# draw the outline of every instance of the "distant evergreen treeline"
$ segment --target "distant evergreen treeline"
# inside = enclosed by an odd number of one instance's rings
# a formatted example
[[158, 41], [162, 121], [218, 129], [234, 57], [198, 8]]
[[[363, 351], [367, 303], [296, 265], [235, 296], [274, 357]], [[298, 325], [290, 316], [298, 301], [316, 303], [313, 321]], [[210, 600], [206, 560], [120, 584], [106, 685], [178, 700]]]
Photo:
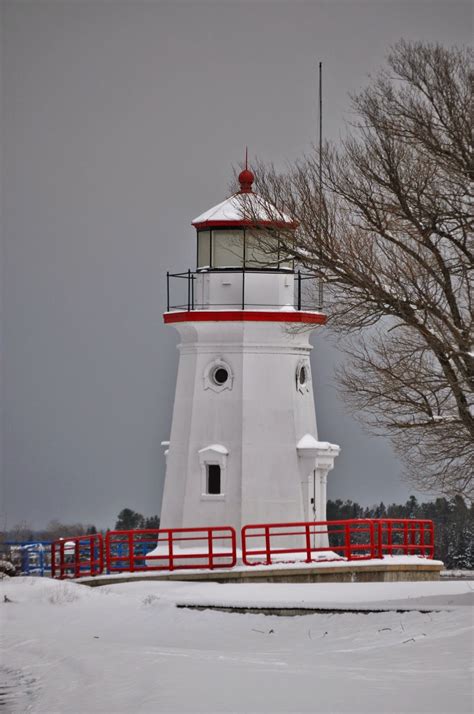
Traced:
[[327, 504], [327, 520], [341, 520], [359, 518], [412, 518], [429, 519], [434, 522], [435, 534], [435, 557], [443, 561], [447, 569], [474, 569], [474, 503], [469, 508], [460, 496], [450, 500], [439, 498], [432, 502], [419, 503], [415, 497], [411, 496], [405, 504], [393, 504], [386, 506], [383, 502], [376, 506], [364, 507], [355, 502], [338, 500], [329, 500]]

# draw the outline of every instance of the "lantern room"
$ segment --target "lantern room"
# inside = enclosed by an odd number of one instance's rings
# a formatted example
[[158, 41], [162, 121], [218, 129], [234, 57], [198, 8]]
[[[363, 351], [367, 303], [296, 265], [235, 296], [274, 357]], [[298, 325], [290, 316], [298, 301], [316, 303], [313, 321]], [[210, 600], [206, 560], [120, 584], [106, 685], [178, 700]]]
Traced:
[[213, 309], [266, 310], [270, 309], [301, 310], [304, 291], [301, 284], [307, 279], [312, 279], [311, 309], [315, 307], [314, 296], [319, 294], [314, 288], [315, 275], [305, 276], [299, 271], [295, 271], [294, 258], [290, 246], [298, 224], [253, 191], [254, 174], [246, 167], [239, 175], [240, 190], [194, 219], [192, 223], [197, 233], [196, 270], [179, 273], [168, 274], [168, 297], [167, 310], [200, 310]]
[[283, 229], [292, 231], [294, 227], [289, 218], [276, 212], [275, 208], [252, 192], [254, 176], [247, 168], [239, 174], [240, 191], [195, 219], [192, 224], [197, 230], [197, 270], [293, 270], [293, 262], [284, 250], [279, 231]]

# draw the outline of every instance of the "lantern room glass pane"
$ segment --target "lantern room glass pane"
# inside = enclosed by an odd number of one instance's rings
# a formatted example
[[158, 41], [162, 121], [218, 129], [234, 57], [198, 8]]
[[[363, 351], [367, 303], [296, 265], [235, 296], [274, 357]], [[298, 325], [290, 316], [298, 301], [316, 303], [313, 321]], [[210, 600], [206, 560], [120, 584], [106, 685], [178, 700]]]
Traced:
[[281, 269], [294, 269], [293, 258], [285, 253], [284, 246], [280, 243], [279, 263], [278, 267]]
[[243, 265], [243, 230], [212, 230], [212, 268], [241, 268]]
[[278, 268], [278, 240], [266, 234], [262, 234], [252, 231], [247, 231], [246, 236], [246, 256], [245, 264], [247, 268]]
[[198, 250], [197, 267], [200, 268], [211, 267], [210, 244], [210, 231], [198, 231]]

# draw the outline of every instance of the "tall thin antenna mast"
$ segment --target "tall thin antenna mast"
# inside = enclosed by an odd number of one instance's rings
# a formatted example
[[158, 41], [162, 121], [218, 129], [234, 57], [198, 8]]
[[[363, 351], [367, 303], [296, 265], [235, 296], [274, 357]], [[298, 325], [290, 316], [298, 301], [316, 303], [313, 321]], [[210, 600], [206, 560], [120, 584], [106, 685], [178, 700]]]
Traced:
[[319, 186], [320, 206], [320, 210], [322, 206], [322, 132], [323, 128], [322, 109], [322, 63], [320, 60], [319, 65]]
[[[320, 259], [322, 255], [322, 248], [321, 244], [323, 235], [323, 200], [322, 177], [322, 139], [323, 125], [322, 102], [322, 63], [320, 60], [319, 65], [319, 167], [319, 214], [320, 234], [319, 238], [320, 242]], [[323, 286], [322, 275], [320, 275], [319, 284], [319, 304], [322, 308], [323, 300]]]

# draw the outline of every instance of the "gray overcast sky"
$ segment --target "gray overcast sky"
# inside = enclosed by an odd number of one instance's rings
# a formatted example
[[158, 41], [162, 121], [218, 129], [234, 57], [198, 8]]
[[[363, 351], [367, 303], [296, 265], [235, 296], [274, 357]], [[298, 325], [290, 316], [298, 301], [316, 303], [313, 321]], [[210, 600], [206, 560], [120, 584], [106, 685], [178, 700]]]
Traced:
[[[234, 166], [242, 160], [246, 143], [252, 155], [281, 164], [307, 150], [315, 138], [317, 61], [324, 63], [325, 134], [336, 141], [349, 112], [348, 92], [359, 89], [381, 64], [389, 46], [400, 38], [466, 45], [471, 37], [471, 4], [460, 0], [288, 1], [153, 2], [8, 0], [2, 3], [2, 187], [3, 191], [2, 358], [3, 489], [0, 527], [24, 521], [38, 527], [55, 517], [112, 526], [119, 509], [127, 506], [149, 515], [159, 512], [164, 468], [161, 443], [169, 434], [177, 359], [175, 330], [162, 324], [166, 271], [195, 267], [193, 217], [226, 197]], [[343, 450], [329, 479], [329, 497], [349, 498], [365, 503], [405, 499], [411, 491], [400, 480], [401, 468], [384, 439], [369, 438], [348, 415], [332, 384], [332, 366], [338, 356], [321, 331], [316, 337], [313, 364], [320, 437], [340, 444]]]

